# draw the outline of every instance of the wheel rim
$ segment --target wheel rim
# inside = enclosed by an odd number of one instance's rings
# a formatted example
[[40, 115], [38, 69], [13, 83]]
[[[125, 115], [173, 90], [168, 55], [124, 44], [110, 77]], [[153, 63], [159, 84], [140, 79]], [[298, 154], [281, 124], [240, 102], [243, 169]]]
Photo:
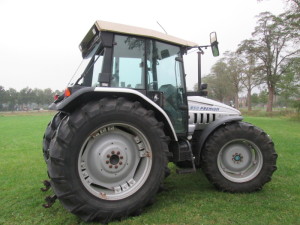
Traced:
[[219, 152], [217, 160], [218, 168], [222, 175], [227, 179], [233, 182], [240, 183], [247, 182], [251, 180], [257, 176], [261, 170], [263, 163], [263, 157], [261, 151], [257, 145], [250, 141], [245, 139], [236, 139], [225, 144]]
[[128, 124], [117, 123], [113, 123], [99, 128], [90, 134], [81, 148], [78, 160], [78, 168], [81, 181], [87, 190], [94, 195], [99, 198], [107, 200], [116, 200], [123, 199], [137, 192], [146, 181], [150, 173], [152, 165], [152, 151], [149, 143], [147, 139], [140, 130]]

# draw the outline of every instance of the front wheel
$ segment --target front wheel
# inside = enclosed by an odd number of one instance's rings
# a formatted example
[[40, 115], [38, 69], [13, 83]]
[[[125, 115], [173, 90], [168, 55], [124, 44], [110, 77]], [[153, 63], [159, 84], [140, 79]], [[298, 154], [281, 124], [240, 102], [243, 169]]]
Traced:
[[201, 165], [203, 170], [209, 181], [210, 181], [219, 189], [223, 191], [236, 192], [251, 192], [261, 189], [264, 184], [271, 180], [271, 176], [276, 169], [276, 161], [277, 155], [274, 149], [274, 145], [272, 141], [266, 133], [260, 129], [248, 123], [242, 122], [234, 122], [236, 123], [227, 124], [217, 129], [209, 138], [201, 155]]
[[105, 223], [113, 219], [120, 218], [139, 213], [152, 199], [158, 190], [165, 176], [164, 169], [167, 164], [166, 151], [168, 151], [167, 140], [162, 128], [162, 124], [155, 119], [152, 111], [146, 110], [137, 102], [132, 102], [122, 98], [114, 99], [105, 98], [97, 102], [92, 102], [79, 109], [63, 119], [54, 139], [50, 142], [50, 153], [48, 169], [54, 191], [58, 198], [66, 208], [86, 221], [99, 220]]

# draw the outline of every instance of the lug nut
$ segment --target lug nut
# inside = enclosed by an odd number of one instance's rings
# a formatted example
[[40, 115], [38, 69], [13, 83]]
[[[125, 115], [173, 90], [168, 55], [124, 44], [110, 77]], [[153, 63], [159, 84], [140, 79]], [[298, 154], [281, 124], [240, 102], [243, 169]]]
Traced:
[[123, 156], [120, 156], [120, 159], [123, 159]]
[[118, 150], [117, 155], [120, 155], [120, 151], [119, 152]]
[[120, 160], [119, 165], [122, 165], [122, 161], [121, 162]]
[[115, 169], [119, 168], [117, 167], [119, 166], [115, 165]]
[[106, 164], [109, 164], [109, 161], [107, 159]]
[[115, 154], [115, 151], [110, 152], [113, 154]]
[[109, 165], [109, 168], [112, 168], [112, 165]]
[[110, 158], [111, 157], [109, 153], [107, 156], [107, 158]]

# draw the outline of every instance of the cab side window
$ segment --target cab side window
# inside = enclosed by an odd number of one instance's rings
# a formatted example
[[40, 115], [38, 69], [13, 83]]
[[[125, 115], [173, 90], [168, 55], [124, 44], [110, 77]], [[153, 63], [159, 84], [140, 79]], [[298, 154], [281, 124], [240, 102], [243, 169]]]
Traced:
[[129, 36], [115, 35], [114, 43], [115, 42], [113, 53], [113, 65], [112, 72], [111, 87], [123, 87], [137, 89], [145, 89], [144, 59], [145, 43], [144, 39]]

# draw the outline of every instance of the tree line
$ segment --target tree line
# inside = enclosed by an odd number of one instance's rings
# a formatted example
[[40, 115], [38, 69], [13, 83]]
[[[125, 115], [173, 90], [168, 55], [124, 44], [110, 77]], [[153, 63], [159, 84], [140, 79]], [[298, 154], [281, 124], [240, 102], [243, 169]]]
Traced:
[[37, 89], [39, 88], [32, 89], [28, 87], [24, 88], [19, 91], [18, 91], [13, 88], [6, 89], [2, 86], [0, 84], [0, 111], [19, 111], [41, 109], [43, 108], [46, 109], [50, 103], [54, 101], [54, 95], [62, 92], [57, 90], [53, 92], [50, 88], [44, 89]]
[[[240, 99], [239, 94], [246, 93], [246, 101], [249, 112], [252, 108], [253, 100], [258, 101], [265, 102], [267, 112], [271, 112], [273, 108], [274, 100], [285, 102], [286, 106], [300, 105], [300, 29], [300, 0], [289, 0], [289, 9], [285, 12], [277, 16], [267, 12], [260, 13], [257, 17], [257, 24], [250, 38], [242, 41], [238, 46], [236, 51], [227, 51], [222, 58], [215, 63], [212, 67], [209, 75], [203, 78], [203, 82], [208, 83], [208, 92], [210, 97], [222, 102], [227, 102], [234, 99], [234, 105], [238, 108]], [[261, 90], [260, 94], [252, 94], [254, 88]]]

